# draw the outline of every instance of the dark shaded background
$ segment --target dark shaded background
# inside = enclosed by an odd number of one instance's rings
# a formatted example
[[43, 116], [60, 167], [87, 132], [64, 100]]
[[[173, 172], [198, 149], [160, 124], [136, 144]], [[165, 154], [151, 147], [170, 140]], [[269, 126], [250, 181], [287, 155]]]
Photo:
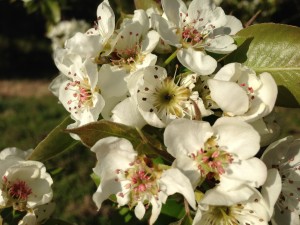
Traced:
[[[18, 0], [12, 3], [8, 0], [0, 0], [0, 79], [51, 79], [57, 75], [57, 70], [53, 62], [51, 54], [51, 41], [45, 37], [46, 29], [46, 19], [38, 12], [28, 14], [25, 9], [22, 1]], [[300, 0], [277, 0], [277, 10], [272, 15], [264, 16], [261, 14], [254, 22], [270, 22], [283, 23], [293, 25], [300, 26]], [[75, 0], [65, 0], [67, 7], [62, 7], [62, 19], [83, 19], [92, 25], [96, 15], [96, 11], [98, 4], [102, 1], [88, 0], [81, 1]], [[241, 9], [235, 8], [224, 0], [222, 6], [227, 14], [231, 13], [241, 20], [244, 24], [252, 17], [248, 15]], [[126, 0], [122, 2], [133, 6], [133, 0]], [[261, 10], [264, 11], [264, 5], [264, 0], [261, 3]]]

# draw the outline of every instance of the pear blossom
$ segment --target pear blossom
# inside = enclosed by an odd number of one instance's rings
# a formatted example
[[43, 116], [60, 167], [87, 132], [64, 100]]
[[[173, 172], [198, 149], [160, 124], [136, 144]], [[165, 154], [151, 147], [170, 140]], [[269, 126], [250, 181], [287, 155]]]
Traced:
[[[252, 126], [238, 119], [224, 117], [218, 119], [212, 127], [208, 122], [183, 119], [178, 119], [171, 122], [166, 128], [164, 134], [164, 142], [168, 151], [175, 159], [173, 166], [180, 169], [191, 181], [194, 187], [205, 180], [216, 182], [216, 188], [210, 190], [212, 197], [217, 191], [219, 186], [227, 190], [235, 189], [242, 184], [247, 184], [254, 187], [259, 187], [266, 181], [267, 171], [265, 164], [259, 159], [253, 156], [258, 152], [260, 147], [259, 143], [260, 139], [259, 135]], [[237, 195], [236, 198], [245, 198], [245, 196]]]
[[99, 140], [91, 149], [96, 154], [98, 162], [94, 170], [95, 174], [101, 178], [101, 182], [96, 192], [92, 197], [99, 210], [103, 201], [113, 194], [116, 195], [118, 206], [128, 205], [130, 209], [134, 208], [135, 215], [139, 219], [143, 218], [146, 210], [151, 204], [152, 208], [152, 213], [148, 224], [153, 225], [160, 213], [162, 205], [166, 202], [168, 196], [177, 192], [182, 194], [190, 205], [195, 209], [195, 201], [193, 189], [190, 182], [187, 177], [182, 174], [178, 169], [174, 168], [167, 169], [163, 166], [153, 163], [151, 159], [144, 155], [139, 155], [134, 149], [131, 143], [126, 139], [114, 137], [108, 137]]
[[[46, 169], [43, 163], [36, 161], [26, 160], [22, 159], [22, 155], [20, 151], [15, 148], [8, 148], [4, 150], [4, 153], [1, 153], [2, 157], [0, 159], [0, 174], [1, 178], [0, 183], [0, 207], [8, 207], [12, 206], [16, 210], [22, 211], [32, 209], [37, 206], [45, 204], [51, 201], [53, 193], [51, 187], [53, 181], [50, 175], [46, 171]], [[11, 152], [11, 155], [8, 153]]]
[[292, 225], [298, 225], [300, 220], [300, 153], [300, 139], [295, 139], [291, 136], [289, 136], [276, 141], [269, 145], [263, 154], [262, 159], [270, 170], [273, 168], [278, 170], [281, 177], [282, 189], [279, 198], [276, 203], [275, 207], [274, 214], [271, 220], [273, 225], [279, 225], [283, 224]]
[[177, 57], [181, 64], [192, 71], [201, 75], [209, 75], [216, 69], [217, 63], [214, 58], [206, 54], [206, 51], [217, 53], [226, 54], [231, 52], [237, 48], [231, 35], [242, 29], [242, 25], [239, 20], [232, 16], [226, 16], [222, 8], [215, 6], [211, 0], [192, 0], [188, 8], [182, 0], [162, 0], [162, 7], [165, 14], [163, 17], [159, 15], [153, 15], [152, 17], [156, 28], [162, 39], [168, 44], [174, 46], [178, 49], [177, 53]]
[[76, 121], [71, 127], [75, 127], [83, 125], [87, 123], [96, 121], [102, 111], [109, 111], [118, 101], [126, 96], [127, 90], [126, 82], [124, 80], [126, 73], [120, 70], [112, 70], [111, 66], [107, 65], [102, 65], [99, 71], [98, 70], [97, 65], [93, 63], [90, 59], [83, 59], [77, 55], [71, 55], [67, 58], [63, 58], [62, 61], [58, 61], [57, 64], [63, 74], [57, 77], [50, 85], [50, 89], [54, 94], [58, 96], [59, 100], [70, 113], [72, 118]]
[[251, 69], [238, 63], [230, 63], [221, 68], [214, 76], [213, 79], [209, 79], [207, 82], [210, 92], [211, 99], [215, 102], [222, 111], [224, 116], [236, 117], [248, 122], [252, 122], [268, 115], [273, 109], [277, 96], [277, 86], [271, 74], [265, 72], [257, 76], [255, 72]]
[[110, 53], [113, 47], [111, 40], [113, 38], [115, 29], [115, 16], [113, 11], [110, 5], [108, 0], [105, 0], [101, 3], [100, 3], [97, 9], [97, 20], [93, 23], [95, 23], [93, 28], [82, 30], [79, 32], [77, 32], [67, 39], [66, 40], [64, 46], [60, 48], [56, 48], [54, 58], [57, 56], [57, 52], [64, 57], [71, 54], [79, 55], [81, 57], [85, 59], [90, 59], [96, 63], [97, 59], [100, 54]]
[[[268, 225], [271, 216], [270, 213], [274, 205], [274, 200], [270, 205], [261, 193], [252, 187], [243, 186], [241, 191], [238, 193], [243, 195], [243, 192], [248, 193], [245, 195], [250, 195], [247, 199], [228, 205], [227, 202], [231, 201], [232, 193], [228, 193], [224, 192], [220, 194], [221, 198], [218, 204], [210, 204], [204, 200], [200, 200], [198, 209], [192, 225], [224, 225], [235, 224], [256, 225], [258, 224], [263, 225]], [[267, 197], [275, 198], [279, 195], [271, 189]]]
[[84, 32], [89, 28], [89, 24], [86, 21], [82, 20], [70, 19], [72, 20], [66, 20], [62, 21], [55, 25], [50, 27], [46, 35], [52, 42], [51, 46], [53, 51], [57, 48], [63, 48], [66, 40], [70, 38], [78, 32]]
[[159, 34], [155, 31], [150, 29], [150, 25], [148, 17], [144, 10], [135, 10], [134, 13], [133, 18], [125, 20], [124, 19], [122, 23], [120, 29], [116, 31], [116, 35], [111, 41], [112, 50], [109, 53], [100, 55], [97, 59], [96, 62], [100, 64], [108, 63], [117, 67], [125, 69], [128, 73], [133, 72], [141, 68], [151, 65], [155, 65], [157, 58], [157, 56], [151, 53], [156, 46], [159, 40]]
[[[196, 81], [196, 74], [188, 74], [177, 79], [174, 77], [169, 77], [166, 70], [159, 66], [149, 66], [132, 74], [130, 78], [127, 81], [130, 93], [133, 100], [128, 101], [132, 107], [137, 107], [133, 104], [137, 105], [138, 111], [146, 123], [155, 127], [163, 128], [172, 120], [185, 117], [191, 119], [197, 118], [197, 114], [201, 114], [201, 109], [204, 108], [201, 98], [199, 98], [198, 92], [192, 90]], [[124, 118], [125, 121], [120, 120], [118, 121], [129, 125], [133, 124], [137, 122], [126, 121], [127, 116], [121, 116], [122, 113], [126, 113], [121, 108], [113, 110], [113, 117]], [[140, 120], [140, 115], [135, 118]]]

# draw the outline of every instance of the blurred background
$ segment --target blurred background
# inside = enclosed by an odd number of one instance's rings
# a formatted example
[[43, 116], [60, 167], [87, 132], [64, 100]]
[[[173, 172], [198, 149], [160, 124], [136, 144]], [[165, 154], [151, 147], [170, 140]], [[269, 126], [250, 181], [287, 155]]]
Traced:
[[[63, 46], [64, 40], [77, 31], [86, 31], [89, 27], [93, 26], [93, 22], [96, 18], [96, 10], [101, 1], [87, 0], [0, 0], [0, 135], [0, 150], [9, 147], [17, 147], [24, 150], [35, 147], [50, 131], [68, 115], [62, 106], [57, 103], [57, 99], [48, 90], [48, 86], [52, 79], [58, 75], [58, 71], [55, 66], [52, 59], [53, 49], [59, 46]], [[67, 152], [54, 159], [47, 161], [46, 166], [52, 173], [55, 182], [53, 186], [54, 190], [54, 201], [59, 203], [55, 212], [55, 217], [66, 220], [76, 225], [93, 224], [121, 224], [129, 220], [131, 224], [145, 224], [145, 221], [139, 222], [125, 209], [118, 211], [112, 210], [112, 204], [107, 202], [98, 213], [91, 199], [91, 194], [97, 189], [90, 176], [91, 171], [95, 164], [95, 156], [87, 149], [81, 146], [72, 152]], [[235, 0], [215, 0], [224, 10], [228, 14], [232, 14], [241, 20], [244, 25], [257, 13], [254, 23], [271, 22], [300, 26], [300, 0], [251, 0], [247, 1]], [[282, 128], [280, 136], [293, 135], [300, 138], [300, 109], [293, 109], [275, 108], [277, 121]], [[132, 13], [134, 8], [134, 0], [109, 0], [116, 14], [117, 18], [124, 13]], [[163, 224], [163, 215], [157, 224]]]

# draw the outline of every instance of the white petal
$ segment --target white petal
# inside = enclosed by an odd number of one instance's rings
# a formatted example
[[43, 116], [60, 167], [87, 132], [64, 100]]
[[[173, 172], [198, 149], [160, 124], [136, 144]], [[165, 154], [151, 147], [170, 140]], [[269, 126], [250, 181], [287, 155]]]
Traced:
[[224, 26], [224, 27], [229, 28], [230, 28], [230, 33], [228, 33], [226, 34], [232, 35], [236, 34], [239, 31], [243, 29], [243, 26], [240, 20], [235, 17], [230, 15], [226, 15], [227, 21], [227, 22]]
[[181, 47], [180, 41], [180, 37], [174, 32], [174, 28], [167, 20], [163, 18], [159, 15], [153, 15], [152, 17], [154, 22], [154, 26], [155, 26], [162, 39], [168, 44], [174, 46], [178, 47], [177, 48]]
[[245, 159], [249, 158], [253, 156], [257, 153], [260, 148], [260, 138], [259, 134], [255, 131], [253, 127], [247, 123], [240, 120], [234, 118], [222, 117], [217, 120], [213, 126], [216, 131], [218, 135], [218, 143], [220, 147], [225, 146], [228, 148], [225, 150], [236, 155], [237, 155], [239, 159]]
[[153, 51], [158, 43], [160, 38], [159, 34], [156, 31], [152, 30], [150, 31], [149, 31], [142, 41], [141, 46], [141, 50], [145, 55], [145, 53], [149, 53]]
[[231, 37], [227, 35], [223, 36], [219, 36], [208, 40], [207, 43], [209, 43], [209, 46], [204, 48], [206, 49], [205, 50], [216, 53], [225, 54], [229, 53], [235, 50], [237, 47], [234, 43], [234, 39]]
[[189, 179], [178, 169], [174, 168], [172, 168], [163, 172], [159, 182], [161, 182], [167, 187], [166, 191], [167, 195], [172, 195], [176, 193], [179, 193], [183, 195], [193, 209], [196, 209], [195, 198], [194, 191]]
[[129, 167], [129, 163], [133, 162], [137, 154], [133, 148], [132, 144], [126, 139], [114, 137], [107, 137], [100, 140], [96, 142], [94, 146], [92, 146], [91, 151], [95, 152], [97, 157], [99, 167], [95, 167], [98, 168], [94, 172], [102, 178], [102, 173], [107, 173], [107, 170], [115, 173], [115, 169], [122, 169], [124, 170]]
[[108, 199], [110, 195], [118, 193], [118, 192], [122, 191], [122, 189], [120, 183], [115, 181], [115, 177], [111, 177], [110, 179], [106, 178], [105, 180], [101, 181], [101, 183], [94, 194], [93, 194], [92, 198], [98, 209], [99, 210], [104, 200]]
[[97, 21], [98, 25], [98, 30], [99, 30], [102, 37], [105, 37], [106, 41], [113, 33], [115, 28], [115, 17], [114, 12], [110, 6], [108, 0], [105, 0], [98, 6], [97, 11], [97, 19], [100, 19], [100, 20]]
[[265, 113], [265, 115], [269, 114], [272, 111], [276, 101], [278, 91], [276, 82], [274, 81], [273, 77], [268, 73], [266, 72], [259, 75], [262, 85], [260, 89], [258, 89], [258, 97], [267, 105], [267, 109]]
[[81, 55], [84, 57], [88, 57], [93, 58], [97, 56], [101, 51], [103, 47], [101, 43], [100, 42], [100, 37], [98, 36], [89, 36], [84, 33], [79, 32], [65, 42], [65, 48], [69, 50], [72, 53], [76, 54]]
[[226, 168], [226, 173], [222, 176], [226, 176], [229, 179], [234, 179], [242, 183], [246, 183], [249, 185], [257, 188], [264, 184], [266, 180], [267, 176], [267, 169], [265, 164], [259, 159], [254, 157], [247, 160], [243, 160], [229, 164], [228, 168]]
[[136, 127], [140, 129], [145, 125], [147, 124], [147, 123], [142, 116], [139, 110], [138, 109], [137, 103], [131, 98], [127, 98], [118, 104], [116, 106], [112, 111], [113, 114], [111, 118], [113, 122], [121, 123], [129, 126]]
[[28, 155], [32, 153], [32, 150], [24, 151], [15, 147], [9, 147], [11, 148], [6, 148], [0, 151], [0, 160], [5, 160], [9, 158], [15, 158], [17, 160], [25, 160]]
[[28, 212], [23, 218], [23, 219], [18, 222], [18, 225], [36, 225], [37, 223], [37, 219], [35, 214], [31, 212]]
[[180, 12], [181, 12], [185, 13], [187, 10], [185, 3], [181, 0], [162, 0], [161, 5], [162, 3], [162, 7], [169, 21], [170, 21], [176, 25], [178, 27], [179, 27], [180, 19]]
[[149, 220], [149, 225], [153, 225], [157, 219], [161, 211], [162, 204], [153, 197], [152, 196], [150, 203], [151, 201], [152, 209], [152, 213]]
[[[273, 165], [278, 165], [278, 161], [287, 160], [288, 160], [288, 157], [285, 157], [288, 155], [289, 149], [290, 146], [294, 139], [292, 136], [288, 136], [288, 137], [283, 138], [276, 141], [269, 145], [265, 151], [264, 152], [261, 158], [266, 164], [268, 168], [272, 168]], [[294, 154], [299, 151], [296, 150]]]
[[143, 55], [141, 56], [142, 60], [137, 62], [135, 65], [136, 66], [136, 70], [137, 70], [150, 66], [154, 66], [156, 63], [157, 59], [157, 55], [149, 53], [150, 54]]
[[106, 98], [106, 97], [119, 96], [126, 94], [127, 90], [127, 85], [124, 79], [126, 75], [126, 74], [125, 70], [113, 70], [111, 66], [107, 64], [105, 64], [100, 68], [99, 75], [98, 84], [100, 87], [101, 94]]
[[204, 196], [201, 200], [200, 202], [201, 204], [216, 205], [222, 205], [229, 206], [242, 201], [248, 200], [250, 196], [254, 194], [254, 189], [246, 185], [241, 185], [234, 189], [229, 190], [225, 189], [225, 191], [223, 188], [224, 184], [223, 186], [218, 186], [214, 188], [207, 191], [206, 192]]
[[233, 82], [230, 82], [213, 79], [209, 79], [207, 82], [210, 90], [211, 92], [210, 94], [212, 98], [222, 110], [225, 114], [232, 116], [238, 115], [242, 115], [248, 111], [249, 107], [249, 99], [247, 94], [242, 87], [241, 87], [237, 84]]
[[224, 26], [227, 22], [227, 19], [225, 14], [222, 8], [220, 7], [216, 7], [209, 16], [208, 22], [210, 23], [208, 24], [211, 24], [216, 28]]
[[197, 51], [192, 48], [187, 48], [189, 49], [180, 49], [177, 53], [177, 57], [181, 64], [192, 71], [200, 75], [207, 75], [212, 74], [215, 70], [217, 66], [217, 63], [215, 59], [208, 55], [200, 51]]
[[238, 80], [241, 75], [242, 70], [241, 65], [240, 63], [229, 63], [224, 66], [215, 74], [214, 79], [219, 80], [226, 81], [230, 81], [234, 82], [238, 81]]
[[187, 155], [191, 153], [195, 153], [204, 147], [204, 143], [213, 135], [213, 131], [209, 123], [201, 121], [190, 120], [186, 119], [178, 119], [171, 122], [166, 128], [164, 134], [164, 142], [167, 147], [167, 151], [173, 156], [176, 157], [179, 155]]
[[59, 75], [53, 79], [51, 83], [50, 84], [48, 89], [57, 97], [59, 96], [59, 89], [62, 84], [63, 83], [64, 83], [68, 80], [67, 76], [63, 75], [65, 74], [61, 74]]
[[197, 166], [196, 162], [189, 157], [185, 155], [178, 155], [176, 159], [174, 161], [172, 165], [172, 166], [177, 168], [181, 170], [184, 175], [188, 177], [190, 181], [194, 188], [198, 185], [201, 177], [201, 175], [200, 171]]
[[135, 216], [140, 220], [144, 217], [145, 213], [146, 209], [145, 211], [145, 207], [141, 201], [139, 201], [134, 210]]
[[262, 187], [261, 193], [268, 207], [269, 212], [269, 216], [270, 218], [273, 214], [274, 206], [282, 189], [281, 177], [277, 169], [269, 169], [268, 172], [267, 180], [266, 181]]
[[285, 210], [282, 213], [282, 209], [277, 206], [279, 205], [275, 205], [275, 209], [274, 214], [271, 220], [272, 221], [272, 225], [299, 225], [299, 214], [296, 212], [292, 212]]

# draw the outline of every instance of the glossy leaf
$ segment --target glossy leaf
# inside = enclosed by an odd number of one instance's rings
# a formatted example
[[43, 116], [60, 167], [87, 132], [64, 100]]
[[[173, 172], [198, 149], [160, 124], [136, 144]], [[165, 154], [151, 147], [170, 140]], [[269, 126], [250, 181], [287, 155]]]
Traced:
[[68, 125], [73, 122], [70, 118], [71, 117], [67, 117], [63, 122], [56, 127], [48, 134], [44, 140], [40, 142], [34, 150], [33, 152], [28, 159], [30, 160], [45, 161], [56, 156], [57, 155], [65, 151], [70, 150], [77, 147], [81, 145], [79, 141], [76, 141], [72, 138], [71, 138], [69, 134], [64, 131], [67, 126]]
[[154, 138], [150, 135], [145, 132], [140, 131], [132, 127], [117, 123], [105, 120], [101, 120], [99, 121], [90, 123], [80, 127], [66, 130], [68, 132], [76, 134], [80, 137], [83, 144], [90, 148], [99, 140], [106, 137], [113, 136], [121, 138], [125, 138], [130, 141], [135, 149], [141, 154], [158, 154], [165, 158], [169, 156], [163, 148], [162, 144], [158, 140]]
[[271, 73], [279, 87], [279, 93], [277, 103], [277, 105], [287, 107], [300, 107], [300, 32], [300, 28], [288, 25], [267, 23], [265, 24], [257, 24], [244, 29], [237, 33], [237, 36], [249, 38], [234, 52], [228, 56], [225, 60], [226, 63], [235, 62], [239, 62], [253, 69], [258, 74], [265, 72]]

